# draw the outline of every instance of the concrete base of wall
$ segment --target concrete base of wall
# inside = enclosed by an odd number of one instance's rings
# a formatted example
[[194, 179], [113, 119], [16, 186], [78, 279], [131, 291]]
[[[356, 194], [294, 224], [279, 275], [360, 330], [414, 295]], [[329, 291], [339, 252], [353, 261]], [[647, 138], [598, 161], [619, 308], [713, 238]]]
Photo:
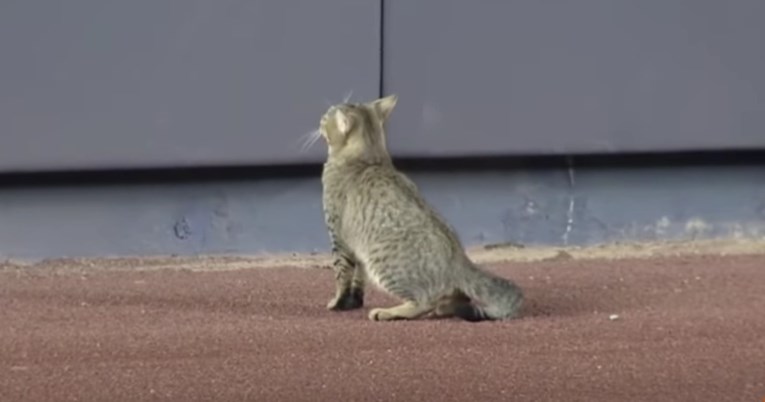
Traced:
[[[503, 167], [499, 164], [464, 170], [457, 167], [433, 169], [404, 168], [419, 185], [427, 199], [452, 223], [468, 246], [509, 243], [536, 245], [588, 245], [626, 241], [736, 237], [759, 238], [765, 236], [765, 164], [737, 164], [733, 165], [585, 167], [570, 165], [539, 167]], [[27, 259], [43, 258], [147, 255], [246, 254], [328, 251], [328, 239], [323, 226], [318, 168], [304, 176], [177, 181], [157, 179], [127, 184], [61, 182], [31, 185], [18, 178], [0, 185], [0, 258]]]

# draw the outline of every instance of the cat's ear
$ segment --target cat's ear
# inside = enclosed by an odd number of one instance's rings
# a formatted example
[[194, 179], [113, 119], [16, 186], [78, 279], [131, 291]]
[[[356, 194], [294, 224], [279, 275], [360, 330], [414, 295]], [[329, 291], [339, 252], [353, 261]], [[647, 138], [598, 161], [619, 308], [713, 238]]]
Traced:
[[352, 123], [351, 117], [347, 114], [341, 109], [338, 109], [335, 114], [335, 125], [338, 130], [341, 134], [346, 135], [350, 132]]
[[376, 111], [383, 121], [388, 119], [388, 118], [395, 107], [397, 102], [397, 95], [391, 93], [391, 95], [378, 99], [372, 102], [372, 105], [375, 111]]

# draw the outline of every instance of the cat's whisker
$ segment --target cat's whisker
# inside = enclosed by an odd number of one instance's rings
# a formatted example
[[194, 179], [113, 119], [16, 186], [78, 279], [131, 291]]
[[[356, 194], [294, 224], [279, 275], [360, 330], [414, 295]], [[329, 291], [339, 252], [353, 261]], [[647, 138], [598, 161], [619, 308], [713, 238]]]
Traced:
[[350, 99], [353, 95], [353, 89], [349, 90], [351, 91], [346, 92], [346, 93], [343, 99], [343, 103], [348, 103]]
[[302, 148], [302, 152], [306, 152], [311, 149], [313, 145], [314, 145], [318, 138], [318, 136], [312, 136], [314, 137], [310, 137], [304, 144]]
[[313, 130], [300, 135], [295, 141], [296, 145], [297, 146], [301, 148], [303, 147], [303, 146], [308, 140], [313, 132]]
[[309, 150], [318, 140], [321, 136], [319, 129], [315, 129], [301, 136], [301, 146], [300, 151], [305, 152]]
[[317, 131], [317, 129], [313, 129], [303, 134], [299, 137], [299, 140], [302, 142], [313, 135], [313, 133]]
[[299, 136], [295, 141], [296, 145], [300, 147], [304, 146], [303, 145], [307, 140], [310, 136], [313, 131], [309, 131], [311, 132], [307, 132]]
[[313, 137], [313, 131], [311, 131], [301, 136], [300, 145], [300, 150], [301, 152], [305, 152], [308, 148], [311, 141]]

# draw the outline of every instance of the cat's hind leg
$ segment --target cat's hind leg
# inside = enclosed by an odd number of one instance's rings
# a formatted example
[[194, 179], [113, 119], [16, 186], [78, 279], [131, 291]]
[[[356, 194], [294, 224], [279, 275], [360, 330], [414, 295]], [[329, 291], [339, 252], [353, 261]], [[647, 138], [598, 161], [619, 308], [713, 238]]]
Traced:
[[471, 299], [459, 290], [457, 290], [439, 299], [433, 312], [433, 316], [436, 318], [446, 318], [456, 316], [456, 311], [466, 305], [471, 305]]
[[419, 303], [412, 301], [407, 301], [399, 305], [388, 308], [376, 308], [371, 310], [368, 316], [371, 321], [381, 321], [400, 320], [404, 319], [409, 320], [419, 318], [433, 311], [435, 307], [433, 304]]
[[351, 284], [350, 295], [349, 297], [353, 300], [355, 308], [359, 308], [363, 306], [364, 302], [365, 289], [367, 280], [366, 271], [361, 263], [356, 263], [354, 270]]

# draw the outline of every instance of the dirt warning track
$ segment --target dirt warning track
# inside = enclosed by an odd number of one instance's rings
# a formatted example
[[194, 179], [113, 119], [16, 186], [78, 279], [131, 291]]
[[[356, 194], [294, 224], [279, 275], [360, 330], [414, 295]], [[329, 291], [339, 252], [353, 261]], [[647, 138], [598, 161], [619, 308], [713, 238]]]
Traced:
[[491, 269], [515, 279], [525, 288], [528, 299], [523, 318], [512, 322], [471, 324], [454, 320], [403, 322], [371, 322], [365, 317], [368, 308], [394, 302], [370, 288], [365, 309], [337, 314], [323, 309], [333, 290], [331, 271], [301, 268], [235, 270], [200, 272], [167, 269], [147, 271], [97, 269], [78, 270], [6, 268], [0, 272], [0, 401], [549, 401], [761, 401], [765, 396], [765, 255], [717, 257], [694, 256], [623, 260], [567, 260], [493, 265]]

